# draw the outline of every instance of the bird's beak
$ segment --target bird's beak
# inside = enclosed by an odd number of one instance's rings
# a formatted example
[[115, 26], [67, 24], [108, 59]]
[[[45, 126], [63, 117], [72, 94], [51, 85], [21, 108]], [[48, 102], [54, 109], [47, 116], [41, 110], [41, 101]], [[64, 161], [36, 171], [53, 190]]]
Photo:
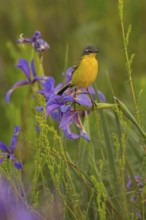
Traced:
[[99, 50], [96, 50], [95, 53], [99, 53]]

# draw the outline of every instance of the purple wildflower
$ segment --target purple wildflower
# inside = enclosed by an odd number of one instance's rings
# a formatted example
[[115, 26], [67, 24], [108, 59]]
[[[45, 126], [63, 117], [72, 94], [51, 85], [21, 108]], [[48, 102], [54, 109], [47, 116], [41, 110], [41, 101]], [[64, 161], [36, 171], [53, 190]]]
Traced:
[[[143, 195], [142, 194], [142, 189], [144, 185], [140, 176], [136, 175], [134, 177], [138, 187], [139, 187], [139, 196]], [[133, 186], [133, 184], [131, 179], [129, 175], [128, 179], [128, 183], [127, 181], [126, 187], [129, 191]], [[137, 199], [138, 199], [136, 194], [133, 193], [130, 198], [130, 202], [134, 204], [134, 203], [136, 203]], [[141, 211], [137, 208], [136, 209], [135, 205], [133, 206], [135, 207], [135, 211], [137, 218], [137, 219], [141, 219], [142, 217]]]
[[[85, 115], [85, 111], [78, 111], [75, 109], [75, 105], [81, 105], [90, 108], [92, 107], [92, 102], [88, 94], [95, 95], [95, 91], [93, 87], [89, 87], [88, 92], [86, 89], [80, 88], [68, 88], [61, 96], [56, 93], [61, 89], [62, 85], [63, 84], [59, 84], [59, 85], [55, 87], [55, 82], [54, 78], [50, 77], [48, 77], [45, 81], [40, 84], [44, 87], [38, 92], [44, 95], [46, 99], [46, 112], [47, 116], [49, 115], [54, 119], [60, 123], [59, 128], [61, 128], [63, 131], [66, 137], [70, 139], [77, 139], [81, 137], [82, 137], [88, 141], [90, 141], [90, 139], [82, 124], [81, 119], [82, 116]], [[69, 68], [66, 73], [66, 83], [68, 83], [71, 79], [72, 72], [73, 68]], [[70, 126], [74, 123], [78, 129], [79, 129], [80, 133], [76, 134], [72, 132]], [[102, 93], [102, 100], [104, 95]]]
[[[52, 82], [52, 88], [50, 85], [50, 92], [48, 96], [48, 93], [42, 92], [47, 98], [46, 111], [47, 116], [50, 115], [55, 119], [60, 122], [60, 126], [59, 127], [63, 130], [66, 137], [70, 139], [76, 139], [80, 137], [81, 136], [85, 138], [85, 139], [89, 141], [90, 140], [85, 130], [82, 125], [81, 120], [80, 122], [79, 118], [81, 114], [80, 112], [74, 110], [73, 112], [72, 108], [72, 104], [74, 103], [77, 103], [81, 105], [84, 105], [88, 107], [91, 107], [92, 105], [91, 101], [87, 94], [81, 94], [80, 92], [76, 94], [75, 95], [75, 91], [71, 91], [67, 93], [69, 94], [63, 94], [62, 96], [55, 94], [59, 89], [60, 85], [54, 88], [53, 89], [54, 83], [54, 81], [49, 77], [48, 81]], [[70, 126], [73, 123], [77, 124], [76, 125], [80, 130], [80, 136], [72, 132], [71, 133]]]
[[13, 164], [17, 169], [21, 169], [22, 167], [22, 163], [16, 159], [14, 155], [15, 149], [16, 144], [18, 135], [19, 135], [20, 129], [19, 125], [18, 127], [17, 125], [14, 129], [14, 134], [12, 136], [10, 145], [8, 148], [1, 140], [0, 143], [0, 150], [2, 150], [1, 154], [0, 155], [0, 163], [1, 163], [6, 159], [11, 159]]
[[50, 47], [48, 43], [42, 39], [42, 37], [41, 32], [38, 31], [37, 30], [31, 38], [23, 38], [22, 34], [20, 37], [21, 38], [17, 40], [17, 43], [21, 44], [32, 43], [33, 48], [38, 52], [42, 52], [46, 50], [50, 49]]
[[[18, 88], [22, 86], [35, 83], [37, 81], [39, 81], [43, 79], [43, 77], [37, 76], [36, 73], [34, 65], [34, 60], [33, 58], [30, 64], [30, 68], [28, 63], [25, 59], [21, 58], [18, 60], [18, 64], [16, 66], [21, 69], [24, 73], [27, 79], [25, 80], [21, 80], [15, 83], [7, 93], [6, 96], [6, 101], [8, 104], [10, 100], [10, 96], [13, 91]], [[32, 72], [32, 76], [31, 78], [31, 74]]]
[[[136, 175], [134, 177], [137, 184], [140, 188], [143, 188], [143, 184], [140, 176]], [[129, 175], [127, 184], [126, 186], [128, 190], [129, 189], [132, 187], [132, 181]]]

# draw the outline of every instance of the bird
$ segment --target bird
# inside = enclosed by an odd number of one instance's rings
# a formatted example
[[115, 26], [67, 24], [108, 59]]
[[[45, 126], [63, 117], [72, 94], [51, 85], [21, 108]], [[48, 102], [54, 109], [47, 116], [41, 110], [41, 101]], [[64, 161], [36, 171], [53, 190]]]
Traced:
[[95, 46], [90, 46], [92, 45], [88, 46], [83, 50], [83, 51], [80, 57], [79, 63], [77, 65], [73, 66], [72, 74], [72, 78], [70, 82], [61, 88], [57, 93], [58, 95], [62, 95], [67, 89], [75, 86], [76, 87], [86, 88], [88, 92], [88, 87], [96, 80], [98, 72], [98, 61], [96, 58], [96, 54], [99, 52]]

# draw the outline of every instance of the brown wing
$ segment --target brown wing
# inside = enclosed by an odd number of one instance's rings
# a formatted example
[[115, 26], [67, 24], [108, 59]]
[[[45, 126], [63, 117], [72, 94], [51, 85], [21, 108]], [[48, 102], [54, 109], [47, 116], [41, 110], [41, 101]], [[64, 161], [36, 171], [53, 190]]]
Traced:
[[78, 63], [79, 64], [74, 65], [73, 67], [72, 76], [73, 74], [77, 69], [80, 64], [80, 63], [82, 59], [82, 55]]

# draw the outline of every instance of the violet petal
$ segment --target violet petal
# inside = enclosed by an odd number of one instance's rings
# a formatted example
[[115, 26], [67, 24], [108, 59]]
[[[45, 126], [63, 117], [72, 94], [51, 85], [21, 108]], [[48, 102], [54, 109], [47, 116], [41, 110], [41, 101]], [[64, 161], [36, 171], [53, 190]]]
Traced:
[[30, 81], [30, 71], [28, 63], [25, 59], [21, 58], [18, 60], [18, 64], [16, 66], [22, 70], [26, 76], [29, 81]]

